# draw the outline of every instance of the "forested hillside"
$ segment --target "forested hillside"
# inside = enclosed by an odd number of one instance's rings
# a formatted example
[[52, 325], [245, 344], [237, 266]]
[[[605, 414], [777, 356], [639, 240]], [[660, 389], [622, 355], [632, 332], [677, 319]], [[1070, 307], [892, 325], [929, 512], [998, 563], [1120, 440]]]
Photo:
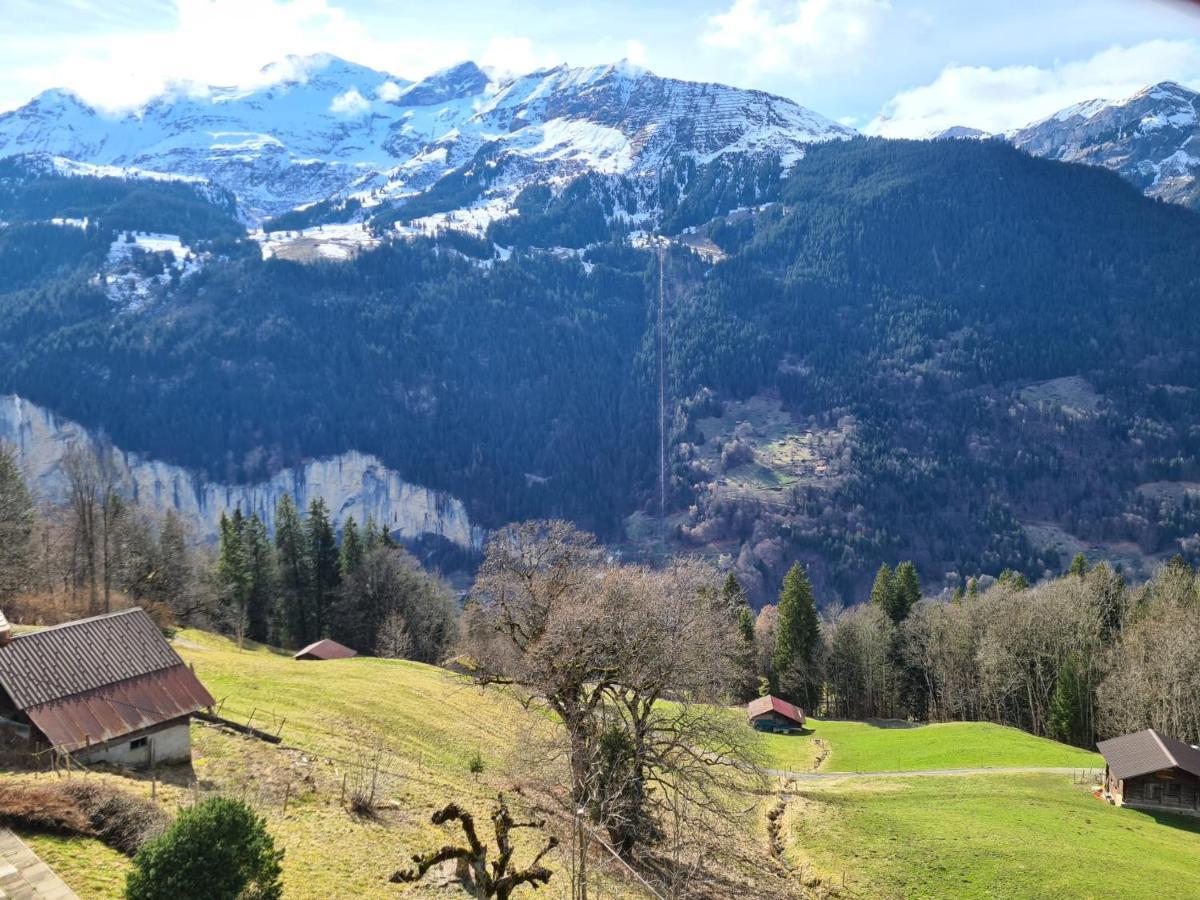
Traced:
[[[1014, 567], [1035, 574], [1067, 563], [1025, 526], [1045, 522], [1084, 541], [1135, 542], [1140, 553], [1196, 553], [1197, 513], [1193, 499], [1138, 488], [1200, 479], [1199, 259], [1200, 220], [1190, 211], [1147, 200], [1110, 172], [1039, 160], [993, 142], [860, 142], [814, 147], [787, 177], [759, 164], [675, 172], [674, 227], [700, 226], [665, 253], [672, 456], [670, 540], [732, 552], [739, 579], [761, 599], [795, 558], [810, 562], [820, 593], [856, 599], [881, 561], [913, 558], [928, 583]], [[347, 262], [302, 264], [261, 258], [256, 246], [224, 240], [198, 272], [160, 290], [133, 313], [110, 302], [91, 280], [104, 242], [79, 229], [59, 229], [53, 267], [29, 269], [17, 229], [0, 229], [0, 272], [27, 272], [4, 283], [0, 309], [0, 386], [109, 433], [116, 443], [229, 479], [257, 478], [303, 458], [354, 449], [376, 454], [410, 481], [454, 492], [487, 527], [530, 516], [566, 515], [614, 541], [637, 508], [657, 509], [657, 254], [634, 246], [621, 228], [604, 228], [607, 198], [640, 187], [593, 178], [568, 203], [531, 191], [521, 199], [522, 218], [492, 229], [496, 245], [443, 237], [392, 243]], [[754, 481], [778, 476], [752, 438], [707, 427], [752, 402], [774, 402], [783, 434], [812, 435], [813, 471], [765, 494]], [[705, 240], [724, 258], [714, 264], [677, 245]], [[557, 254], [536, 249], [565, 245], [587, 248]], [[1079, 398], [1054, 388], [1068, 377]]]

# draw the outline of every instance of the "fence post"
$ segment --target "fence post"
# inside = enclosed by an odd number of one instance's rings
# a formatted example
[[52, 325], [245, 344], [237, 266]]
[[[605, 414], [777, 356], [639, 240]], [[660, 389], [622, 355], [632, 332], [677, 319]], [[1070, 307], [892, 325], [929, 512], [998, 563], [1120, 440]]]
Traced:
[[291, 782], [289, 781], [286, 786], [285, 791], [285, 795], [283, 803], [283, 814], [286, 815], [288, 804], [290, 797], [291, 786]]

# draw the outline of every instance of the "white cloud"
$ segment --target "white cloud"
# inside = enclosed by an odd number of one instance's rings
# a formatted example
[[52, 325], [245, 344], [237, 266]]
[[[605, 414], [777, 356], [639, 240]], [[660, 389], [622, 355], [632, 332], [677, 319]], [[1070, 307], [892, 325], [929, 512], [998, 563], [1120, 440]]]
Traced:
[[[264, 64], [291, 55], [328, 53], [388, 72], [402, 65], [404, 77], [418, 77], [471, 54], [471, 44], [462, 40], [381, 40], [333, 0], [174, 0], [175, 16], [169, 28], [136, 28], [83, 37], [65, 37], [47, 45], [43, 53], [24, 55], [31, 61], [8, 72], [10, 85], [27, 85], [29, 94], [54, 85], [72, 89], [90, 103], [112, 109], [134, 106], [178, 83], [252, 85], [285, 76], [287, 66], [273, 66], [265, 76], [261, 70]], [[0, 57], [17, 45], [0, 35]]]
[[625, 58], [631, 63], [638, 66], [644, 66], [646, 62], [647, 52], [646, 46], [643, 42], [636, 39], [631, 39], [626, 42], [625, 51]]
[[336, 114], [351, 117], [360, 116], [369, 110], [370, 104], [355, 87], [351, 88], [334, 97], [330, 104], [330, 111]]
[[403, 89], [395, 82], [389, 80], [378, 86], [375, 93], [377, 98], [385, 102], [393, 102], [399, 98]]
[[1046, 67], [1019, 65], [995, 67], [948, 65], [932, 83], [901, 92], [884, 105], [882, 112], [864, 129], [869, 133], [891, 137], [922, 137], [955, 125], [976, 127], [991, 132], [1002, 132], [1034, 122], [1076, 103], [1094, 99], [1120, 100], [1153, 83], [1169, 79], [1200, 86], [1200, 43], [1191, 39], [1148, 41], [1128, 47], [1113, 46], [1086, 59], [1059, 63]]
[[875, 41], [892, 10], [891, 0], [736, 0], [728, 10], [711, 18], [701, 40], [707, 45], [741, 54], [750, 70], [761, 73], [787, 73], [800, 79], [860, 66], [865, 49]]
[[553, 65], [556, 61], [549, 55], [536, 52], [532, 40], [523, 36], [498, 36], [490, 39], [479, 60], [479, 64], [494, 70], [499, 74], [522, 74]]

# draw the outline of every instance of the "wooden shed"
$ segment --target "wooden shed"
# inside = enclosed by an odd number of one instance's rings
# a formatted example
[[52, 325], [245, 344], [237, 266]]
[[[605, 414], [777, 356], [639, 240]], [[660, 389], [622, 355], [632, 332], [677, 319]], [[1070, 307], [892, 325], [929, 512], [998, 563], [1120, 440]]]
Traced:
[[323, 639], [307, 646], [295, 654], [293, 658], [297, 660], [330, 660], [351, 658], [357, 655], [355, 651], [335, 641], [328, 639]]
[[1118, 805], [1200, 815], [1200, 749], [1151, 729], [1099, 742], [1098, 747], [1106, 762], [1104, 795]]
[[749, 723], [759, 731], [785, 732], [801, 728], [805, 725], [805, 716], [801, 709], [781, 699], [769, 695], [752, 700], [747, 707]]
[[143, 609], [137, 608], [66, 623], [6, 640], [7, 632], [0, 628], [0, 761], [20, 764], [45, 762], [50, 749], [87, 763], [107, 762], [134, 768], [188, 762], [191, 757], [189, 716], [213, 705], [214, 700]]

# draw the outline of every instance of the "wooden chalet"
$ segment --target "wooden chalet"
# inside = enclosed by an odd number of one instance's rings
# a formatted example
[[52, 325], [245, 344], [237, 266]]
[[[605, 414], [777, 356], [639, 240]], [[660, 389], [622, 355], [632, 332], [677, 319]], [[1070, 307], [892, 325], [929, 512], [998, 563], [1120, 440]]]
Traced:
[[1104, 792], [1106, 797], [1118, 805], [1200, 815], [1200, 749], [1150, 729], [1143, 731], [1099, 742], [1098, 747], [1106, 762]]
[[294, 654], [293, 659], [298, 660], [330, 660], [351, 658], [357, 655], [356, 651], [330, 639], [324, 639], [311, 644]]
[[135, 608], [14, 636], [6, 625], [0, 629], [0, 759], [11, 764], [43, 765], [64, 753], [83, 763], [108, 762], [135, 768], [191, 761], [190, 715], [213, 704], [213, 698], [170, 645], [144, 610]]
[[804, 727], [806, 720], [803, 711], [792, 704], [769, 695], [752, 700], [747, 707], [749, 722], [757, 731], [786, 732]]

